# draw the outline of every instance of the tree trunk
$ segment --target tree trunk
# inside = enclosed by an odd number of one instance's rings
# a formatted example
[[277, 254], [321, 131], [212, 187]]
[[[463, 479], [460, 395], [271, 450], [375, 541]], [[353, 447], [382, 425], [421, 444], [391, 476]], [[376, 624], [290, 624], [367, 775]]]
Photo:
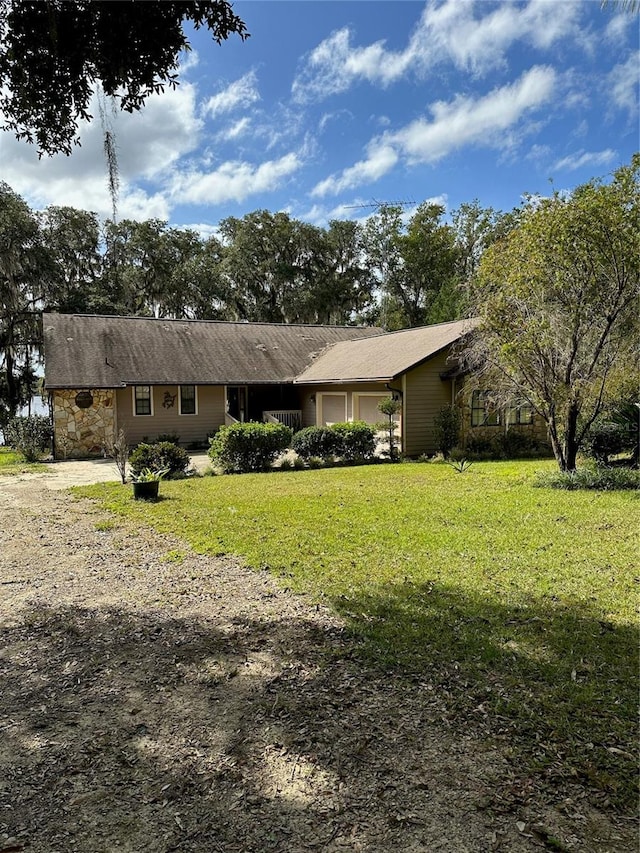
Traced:
[[562, 470], [571, 471], [575, 471], [577, 455], [579, 448], [577, 440], [578, 412], [578, 408], [576, 404], [571, 404], [568, 411], [564, 439], [564, 456], [565, 466]]
[[7, 404], [9, 412], [9, 418], [14, 418], [17, 414], [19, 403], [19, 390], [18, 383], [15, 376], [14, 369], [15, 362], [11, 346], [5, 350], [5, 365], [7, 392]]
[[557, 426], [554, 414], [547, 421], [548, 434], [554, 456], [561, 471], [565, 471], [567, 469], [563, 446], [558, 437]]

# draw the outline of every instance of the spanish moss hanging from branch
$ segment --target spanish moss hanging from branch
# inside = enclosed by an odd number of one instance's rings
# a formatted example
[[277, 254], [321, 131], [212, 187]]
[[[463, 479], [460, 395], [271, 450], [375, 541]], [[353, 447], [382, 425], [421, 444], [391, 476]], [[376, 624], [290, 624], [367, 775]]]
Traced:
[[114, 98], [109, 96], [112, 116], [107, 115], [107, 99], [103, 90], [99, 86], [98, 91], [98, 101], [100, 120], [103, 133], [103, 147], [108, 173], [107, 180], [112, 209], [112, 217], [114, 224], [117, 219], [117, 212], [120, 184], [117, 154], [116, 136], [112, 124], [112, 120], [115, 116], [116, 107]]

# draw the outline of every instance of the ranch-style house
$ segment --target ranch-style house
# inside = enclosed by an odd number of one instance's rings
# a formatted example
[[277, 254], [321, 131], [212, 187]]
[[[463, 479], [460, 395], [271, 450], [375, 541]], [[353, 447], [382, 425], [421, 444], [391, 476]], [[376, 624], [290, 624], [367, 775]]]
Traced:
[[398, 433], [403, 454], [413, 456], [435, 452], [434, 417], [447, 404], [463, 405], [463, 432], [512, 428], [534, 431], [533, 412], [526, 406], [514, 407], [506, 413], [493, 409], [487, 396], [476, 390], [466, 396], [459, 393], [465, 378], [457, 368], [455, 346], [473, 329], [473, 321], [464, 320], [388, 333], [376, 328], [178, 320], [115, 316], [44, 314], [45, 387], [52, 405], [55, 458], [103, 456], [122, 428], [131, 445], [165, 434], [177, 434], [186, 448], [206, 447], [208, 437], [224, 424], [250, 420], [283, 422], [295, 429], [352, 420], [381, 421], [377, 404], [390, 395], [402, 402]]

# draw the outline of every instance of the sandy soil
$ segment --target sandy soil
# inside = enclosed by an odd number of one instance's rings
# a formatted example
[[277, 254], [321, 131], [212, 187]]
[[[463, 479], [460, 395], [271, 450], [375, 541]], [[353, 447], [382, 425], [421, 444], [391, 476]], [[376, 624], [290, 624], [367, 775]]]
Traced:
[[193, 555], [184, 543], [123, 525], [87, 502], [51, 488], [63, 482], [39, 477], [0, 478], [0, 853], [25, 849], [34, 853], [79, 853], [207, 851], [255, 853], [307, 851], [389, 853], [562, 850], [619, 853], [636, 849], [635, 831], [621, 818], [592, 811], [578, 788], [536, 794], [509, 761], [506, 747], [483, 740], [479, 731], [456, 724], [448, 700], [426, 680], [410, 683], [396, 676], [364, 668], [353, 655], [353, 643], [336, 617], [277, 586], [268, 574], [252, 572], [232, 560]]

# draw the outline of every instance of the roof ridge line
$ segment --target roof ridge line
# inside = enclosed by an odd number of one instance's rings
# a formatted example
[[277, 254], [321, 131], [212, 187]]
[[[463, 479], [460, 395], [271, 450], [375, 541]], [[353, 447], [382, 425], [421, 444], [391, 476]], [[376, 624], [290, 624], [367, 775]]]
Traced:
[[[294, 327], [305, 328], [336, 329], [380, 329], [374, 326], [335, 324], [307, 323], [294, 323], [263, 321], [223, 320], [187, 318], [174, 318], [142, 316], [138, 315], [99, 314], [79, 313], [73, 313], [49, 311], [44, 312], [43, 316], [52, 316], [93, 319], [139, 320], [159, 322], [222, 325], [256, 326], [283, 327], [289, 328]], [[388, 333], [380, 330], [383, 335]]]

